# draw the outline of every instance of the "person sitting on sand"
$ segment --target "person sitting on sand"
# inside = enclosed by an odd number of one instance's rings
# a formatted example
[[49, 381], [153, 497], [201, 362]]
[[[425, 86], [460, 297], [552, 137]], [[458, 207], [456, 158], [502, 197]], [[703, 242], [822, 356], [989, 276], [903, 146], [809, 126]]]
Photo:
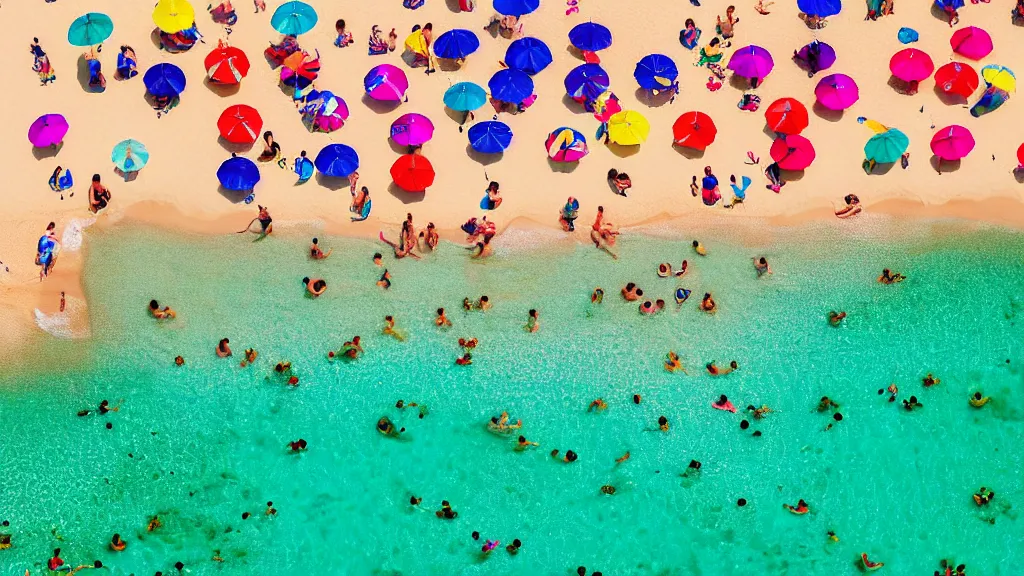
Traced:
[[149, 304], [149, 311], [152, 316], [157, 319], [171, 319], [176, 318], [176, 312], [166, 305], [162, 310], [156, 300], [151, 300]]
[[624, 197], [627, 197], [627, 192], [631, 187], [631, 178], [625, 173], [621, 173], [613, 168], [608, 171], [607, 178], [614, 188], [616, 193]]
[[487, 198], [486, 205], [488, 210], [493, 210], [500, 206], [502, 202], [502, 198], [500, 196], [500, 184], [495, 181], [491, 181], [485, 191]]
[[233, 355], [229, 346], [229, 338], [223, 338], [218, 344], [216, 349], [216, 353], [218, 357], [223, 358]]
[[327, 290], [327, 283], [322, 279], [318, 278], [312, 279], [308, 277], [304, 277], [302, 281], [310, 295], [315, 298], [320, 296]]
[[436, 326], [444, 328], [448, 328], [452, 327], [452, 322], [447, 318], [444, 307], [437, 309], [436, 313], [435, 324]]
[[539, 312], [535, 309], [530, 309], [528, 315], [528, 319], [526, 324], [524, 328], [527, 332], [534, 333], [538, 331], [540, 326], [539, 323]]
[[766, 274], [773, 274], [772, 270], [765, 257], [755, 257], [753, 260], [754, 265], [758, 278]]
[[765, 0], [757, 0], [754, 7], [755, 11], [762, 15], [769, 15], [770, 11], [767, 10], [768, 7], [773, 5], [774, 1], [763, 2]]
[[574, 222], [578, 216], [578, 204], [575, 198], [570, 196], [560, 212], [559, 221], [564, 231], [571, 232], [575, 230], [574, 226]]
[[792, 513], [798, 515], [803, 515], [809, 512], [809, 508], [806, 502], [802, 499], [800, 499], [795, 507], [787, 504], [783, 504], [783, 507]]
[[377, 24], [372, 26], [368, 44], [368, 53], [370, 56], [377, 55], [383, 55], [389, 52], [395, 51], [397, 43], [397, 33], [393, 27], [389, 33], [386, 41], [382, 36], [382, 31]]
[[845, 311], [830, 311], [828, 315], [828, 320], [830, 325], [836, 327], [840, 325], [842, 321], [846, 318], [847, 314]]
[[566, 451], [563, 457], [559, 457], [559, 449], [554, 449], [551, 453], [552, 458], [556, 459], [556, 460], [560, 459], [563, 463], [570, 463], [575, 462], [578, 458], [577, 454], [571, 450]]
[[694, 20], [691, 18], [687, 18], [684, 23], [684, 27], [679, 34], [679, 43], [689, 50], [693, 50], [698, 44], [702, 31], [696, 27]]
[[336, 34], [336, 38], [334, 42], [334, 46], [341, 48], [346, 47], [353, 43], [354, 39], [352, 33], [346, 30], [346, 23], [344, 19], [338, 19], [335, 26]]
[[706, 364], [706, 370], [710, 375], [715, 376], [726, 375], [738, 369], [738, 363], [734, 360], [729, 363], [728, 367], [723, 368], [719, 368], [713, 361]]
[[861, 212], [860, 201], [858, 197], [854, 194], [849, 194], [844, 197], [845, 207], [839, 210], [835, 211], [835, 215], [840, 218], [846, 218], [855, 216]]
[[262, 152], [257, 159], [264, 162], [275, 161], [280, 168], [285, 168], [287, 160], [283, 157], [280, 144], [276, 142], [271, 131], [265, 131], [263, 134], [264, 147]]
[[713, 408], [734, 413], [736, 412], [736, 409], [732, 403], [728, 400], [727, 396], [723, 394], [724, 395], [720, 395], [719, 399], [712, 404]]
[[895, 273], [891, 272], [889, 268], [884, 268], [882, 274], [878, 277], [877, 282], [889, 285], [901, 282], [907, 277], [899, 273]]
[[624, 299], [630, 302], [639, 300], [643, 296], [643, 292], [634, 282], [629, 282], [621, 289], [621, 293]]
[[[726, 16], [724, 22], [720, 15], [716, 17], [716, 30], [723, 40], [729, 41], [734, 35], [734, 26], [739, 23], [740, 19], [734, 16], [735, 6], [729, 5], [726, 10]], [[729, 47], [732, 42], [726, 42], [725, 47]]]
[[390, 336], [394, 338], [399, 341], [404, 341], [405, 337], [399, 332], [395, 328], [395, 320], [393, 316], [389, 315], [385, 317], [385, 325], [382, 330], [382, 334]]
[[673, 351], [669, 351], [667, 354], [667, 358], [664, 363], [665, 370], [671, 372], [681, 371], [686, 373], [686, 371], [682, 364], [679, 355]]
[[972, 407], [976, 408], [980, 408], [986, 405], [992, 399], [987, 396], [983, 396], [980, 391], [976, 391], [969, 399], [969, 403]]
[[710, 314], [714, 314], [717, 310], [717, 304], [710, 293], [705, 293], [702, 299], [700, 306], [700, 310]]
[[928, 373], [923, 379], [922, 377], [922, 383], [925, 388], [930, 387], [941, 383], [940, 379], [934, 377], [932, 373]]
[[321, 249], [318, 242], [318, 238], [314, 237], [311, 244], [310, 249], [310, 257], [315, 260], [326, 259], [332, 253], [333, 249], [328, 250], [326, 253]]
[[[366, 203], [369, 198], [369, 191], [367, 187], [363, 186], [357, 190], [354, 187], [351, 192], [351, 197], [352, 197], [349, 210], [355, 214], [362, 214]], [[357, 174], [355, 172], [349, 177], [351, 182], [352, 177]]]
[[97, 213], [106, 207], [111, 199], [110, 191], [101, 182], [101, 176], [98, 174], [93, 174], [92, 181], [89, 192], [90, 211]]
[[83, 53], [83, 58], [87, 65], [88, 73], [89, 74], [88, 83], [89, 88], [95, 91], [102, 91], [106, 85], [106, 81], [102, 71], [102, 66], [97, 53], [95, 47], [90, 47], [89, 51]]

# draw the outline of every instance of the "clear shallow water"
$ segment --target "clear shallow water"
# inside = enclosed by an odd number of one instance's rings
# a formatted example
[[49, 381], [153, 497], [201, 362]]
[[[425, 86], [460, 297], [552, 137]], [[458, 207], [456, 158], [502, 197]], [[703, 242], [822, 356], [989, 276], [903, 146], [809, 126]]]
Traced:
[[[704, 238], [712, 255], [695, 261], [686, 238], [622, 237], [620, 260], [565, 242], [521, 252], [505, 247], [489, 262], [473, 262], [452, 244], [421, 262], [387, 262], [395, 281], [389, 293], [373, 285], [380, 272], [369, 260], [379, 243], [322, 238], [336, 252], [324, 263], [305, 259], [305, 241], [274, 238], [253, 245], [246, 237], [180, 238], [133, 230], [90, 234], [87, 286], [96, 341], [86, 346], [88, 369], [4, 376], [0, 412], [5, 432], [0, 454], [5, 487], [0, 516], [11, 521], [15, 547], [0, 553], [0, 565], [17, 571], [43, 562], [56, 544], [72, 564], [100, 558], [117, 574], [166, 572], [180, 559], [193, 574], [283, 573], [406, 574], [574, 574], [578, 564], [608, 575], [789, 573], [830, 575], [858, 573], [857, 556], [866, 551], [892, 574], [930, 574], [946, 556], [981, 574], [1017, 574], [1024, 557], [1022, 462], [1022, 327], [1024, 308], [1024, 237], [995, 230], [945, 240], [924, 228], [884, 239], [824, 227], [775, 234], [760, 247]], [[655, 317], [642, 317], [616, 293], [627, 280], [668, 301], [677, 284], [694, 290], [691, 301]], [[524, 421], [523, 434], [542, 446], [526, 454], [512, 451], [513, 439], [489, 434], [483, 423], [503, 410]], [[712, 410], [709, 404], [723, 392], [738, 406], [767, 404], [777, 411], [751, 428], [764, 431], [759, 439], [738, 428], [743, 416]], [[367, 355], [355, 363], [327, 363], [324, 353], [361, 334]], [[214, 357], [213, 347], [226, 336], [237, 354], [251, 346], [261, 353], [254, 368]], [[894, 381], [925, 408], [908, 414], [875, 393]], [[266, 378], [274, 362], [291, 359], [302, 382], [294, 389]], [[691, 260], [691, 271], [679, 281], [656, 278], [657, 262]], [[454, 367], [460, 335], [481, 340], [472, 367]], [[829, 417], [813, 410], [825, 393], [840, 403], [844, 420], [825, 433]], [[175, 322], [155, 323], [144, 311], [154, 296], [180, 313]], [[300, 279], [308, 274], [327, 278], [329, 291], [319, 300], [305, 299]], [[408, 430], [400, 441], [380, 437], [373, 425], [384, 414]], [[741, 370], [719, 379], [705, 375], [700, 365], [736, 359]], [[105, 398], [123, 407], [110, 417], [73, 415]], [[661, 360], [669, 349], [679, 352], [691, 375], [664, 373]], [[379, 336], [384, 314], [395, 314], [408, 342]], [[873, 282], [883, 266], [906, 273], [910, 280], [890, 288]], [[494, 310], [464, 314], [461, 299], [489, 294]], [[767, 254], [776, 274], [757, 280], [748, 258]], [[503, 547], [484, 560], [470, 532], [501, 541]], [[714, 317], [697, 311], [698, 295], [712, 290], [721, 309]], [[440, 332], [431, 323], [436, 307], [448, 307], [455, 329]], [[430, 406], [425, 419], [393, 408], [398, 398]], [[983, 484], [997, 491], [992, 505], [978, 509], [970, 497]], [[540, 309], [542, 328], [536, 335], [522, 331], [528, 308]], [[965, 399], [977, 388], [995, 399], [983, 410], [970, 409]], [[127, 552], [114, 555], [105, 546], [114, 531], [130, 542]], [[578, 452], [578, 462], [566, 466], [547, 455], [553, 448]], [[460, 513], [454, 522], [433, 517], [443, 498]], [[799, 518], [781, 509], [802, 497], [813, 511]], [[842, 328], [829, 327], [824, 316], [833, 308], [850, 314]], [[704, 463], [699, 480], [679, 477], [692, 457]], [[287, 454], [284, 444], [302, 436], [311, 448], [300, 456]], [[599, 284], [609, 293], [603, 306], [591, 306], [588, 294]], [[604, 414], [585, 412], [596, 396], [609, 402]], [[930, 370], [943, 382], [926, 391], [919, 381]], [[164, 528], [147, 535], [146, 522], [158, 513]], [[524, 545], [514, 558], [502, 548], [515, 537]], [[669, 417], [671, 432], [654, 432], [659, 414]], [[280, 511], [273, 519], [262, 514], [267, 499]], [[424, 498], [420, 511], [407, 505], [411, 493]], [[599, 493], [605, 483], [617, 486], [614, 497]], [[621, 466], [613, 462], [628, 449], [633, 457]]]

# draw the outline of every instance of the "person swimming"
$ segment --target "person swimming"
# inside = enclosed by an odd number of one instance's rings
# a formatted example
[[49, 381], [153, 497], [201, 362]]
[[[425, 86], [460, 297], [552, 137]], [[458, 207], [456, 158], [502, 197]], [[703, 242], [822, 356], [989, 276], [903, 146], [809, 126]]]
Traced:
[[939, 384], [941, 380], [933, 377], [932, 373], [928, 373], [922, 380], [923, 387], [930, 387]]
[[446, 328], [452, 327], [452, 322], [447, 318], [444, 307], [436, 309], [435, 325], [439, 327]]
[[360, 344], [361, 338], [360, 336], [354, 336], [352, 340], [344, 343], [342, 348], [339, 352], [339, 355], [354, 360], [364, 353], [364, 351]]
[[686, 373], [686, 371], [682, 364], [679, 356], [673, 351], [669, 351], [667, 354], [667, 358], [664, 363], [665, 370], [670, 372], [681, 371]]
[[474, 305], [474, 309], [481, 311], [485, 311], [491, 309], [491, 304], [487, 295], [482, 295], [477, 301]]
[[588, 407], [587, 412], [591, 412], [592, 410], [603, 411], [608, 407], [605, 401], [601, 398], [596, 398], [598, 399], [593, 400]]
[[976, 391], [969, 399], [969, 404], [973, 407], [980, 408], [986, 405], [992, 399], [987, 396], [983, 396], [980, 391]]
[[311, 244], [310, 249], [310, 257], [316, 260], [325, 259], [330, 256], [333, 251], [333, 249], [328, 250], [326, 253], [321, 249], [318, 242], [318, 238], [314, 237]]
[[327, 283], [322, 279], [311, 279], [308, 277], [304, 277], [302, 281], [310, 295], [315, 298], [320, 296], [327, 290]]
[[643, 296], [643, 292], [634, 282], [628, 282], [621, 290], [621, 294], [626, 301], [637, 301]]
[[641, 314], [652, 315], [662, 310], [665, 305], [665, 300], [659, 299], [652, 303], [650, 300], [645, 300], [639, 307], [639, 311]]
[[658, 424], [659, 428], [658, 429], [663, 432], [668, 432], [670, 427], [667, 417], [661, 415], [658, 419]]
[[507, 434], [522, 427], [522, 421], [520, 420], [510, 424], [510, 418], [508, 412], [504, 411], [500, 416], [491, 418], [488, 422], [487, 426], [489, 431], [498, 433]]
[[888, 268], [882, 270], [882, 274], [878, 277], [877, 281], [884, 284], [889, 285], [901, 282], [907, 277], [899, 273], [895, 273], [891, 272]]
[[720, 395], [719, 399], [712, 404], [713, 407], [717, 409], [734, 413], [736, 412], [736, 409], [732, 403], [728, 400], [727, 396], [723, 394], [724, 395]]
[[168, 306], [166, 306], [161, 309], [157, 301], [155, 299], [150, 301], [149, 306], [149, 311], [152, 317], [158, 319], [171, 319], [176, 318], [176, 312]]
[[395, 425], [391, 421], [388, 417], [384, 416], [378, 420], [376, 427], [378, 432], [389, 437], [399, 437], [400, 434], [405, 432], [405, 428], [396, 429]]
[[835, 327], [840, 325], [847, 316], [847, 312], [843, 311], [838, 312], [834, 311], [830, 311], [828, 315], [828, 320], [831, 326]]
[[299, 440], [288, 442], [288, 448], [290, 452], [295, 453], [306, 451], [308, 445], [306, 440], [300, 438]]
[[258, 352], [253, 348], [249, 348], [244, 351], [244, 360], [239, 364], [243, 368], [254, 363], [258, 356]]
[[745, 411], [751, 412], [753, 417], [756, 419], [762, 419], [769, 413], [774, 412], [767, 405], [762, 405], [759, 409], [752, 405], [748, 405]]
[[819, 412], [824, 412], [830, 409], [838, 409], [840, 408], [839, 404], [830, 399], [828, 396], [823, 396], [820, 400], [816, 410]]
[[120, 552], [125, 550], [128, 544], [122, 539], [118, 533], [114, 533], [112, 537], [109, 546], [110, 550], [117, 552]]
[[705, 312], [710, 314], [714, 314], [717, 310], [717, 304], [710, 293], [706, 293], [703, 297], [700, 305], [700, 309]]
[[767, 261], [765, 257], [753, 258], [755, 270], [759, 278], [765, 274], [771, 274], [773, 273], [771, 268]]
[[392, 284], [391, 280], [391, 276], [388, 270], [386, 268], [377, 283], [376, 281], [377, 286], [381, 288], [386, 290], [390, 288]]
[[229, 356], [232, 354], [231, 350], [229, 346], [229, 338], [223, 338], [218, 344], [216, 349], [216, 353], [218, 357], [224, 358]]
[[692, 245], [693, 249], [695, 253], [701, 256], [707, 256], [707, 251], [705, 247], [697, 240], [693, 240]]
[[706, 370], [710, 375], [715, 376], [726, 375], [738, 369], [738, 363], [734, 360], [729, 363], [728, 367], [723, 368], [719, 368], [713, 361], [706, 364]]
[[603, 288], [597, 287], [592, 293], [591, 298], [591, 302], [595, 304], [599, 304], [603, 302], [604, 292]]
[[918, 408], [923, 408], [923, 404], [920, 403], [916, 397], [912, 395], [909, 399], [903, 399], [903, 407], [908, 411], [912, 411]]
[[453, 510], [450, 504], [447, 500], [443, 500], [441, 506], [440, 510], [435, 511], [435, 514], [438, 518], [450, 520], [457, 518], [458, 514], [457, 512]]
[[394, 338], [399, 341], [404, 341], [405, 337], [399, 332], [395, 328], [395, 320], [393, 316], [389, 315], [385, 317], [385, 325], [382, 330], [382, 334], [390, 336]]
[[517, 440], [517, 444], [513, 450], [519, 451], [523, 451], [531, 447], [538, 447], [540, 443], [528, 441], [524, 436], [520, 435]]
[[557, 448], [551, 451], [551, 457], [557, 460], [559, 459], [565, 463], [571, 463], [575, 462], [578, 458], [577, 454], [572, 450], [567, 450], [562, 458], [559, 456], [560, 452]]
[[674, 296], [676, 302], [679, 307], [687, 300], [692, 292], [688, 289], [682, 288], [681, 287], [676, 289]]
[[528, 319], [526, 324], [524, 328], [527, 332], [534, 333], [538, 331], [540, 327], [539, 320], [539, 312], [535, 309], [531, 309], [528, 313]]
[[989, 504], [991, 502], [995, 495], [994, 491], [992, 491], [983, 486], [982, 486], [979, 491], [972, 496], [977, 506], [981, 506]]
[[783, 507], [792, 513], [798, 515], [803, 515], [809, 512], [809, 508], [806, 502], [802, 499], [800, 499], [797, 505], [793, 506], [788, 504], [783, 504]]

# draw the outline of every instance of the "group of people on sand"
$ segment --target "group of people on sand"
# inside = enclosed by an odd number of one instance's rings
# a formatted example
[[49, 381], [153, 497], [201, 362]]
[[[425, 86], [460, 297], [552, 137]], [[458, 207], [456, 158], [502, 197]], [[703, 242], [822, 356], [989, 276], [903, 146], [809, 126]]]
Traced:
[[427, 227], [417, 235], [413, 220], [412, 213], [407, 213], [406, 218], [403, 222], [398, 240], [394, 242], [387, 240], [382, 230], [379, 234], [379, 240], [391, 247], [394, 253], [395, 258], [400, 259], [408, 256], [417, 259], [421, 258], [415, 251], [432, 251], [437, 248], [439, 241], [439, 235], [434, 224], [429, 222]]

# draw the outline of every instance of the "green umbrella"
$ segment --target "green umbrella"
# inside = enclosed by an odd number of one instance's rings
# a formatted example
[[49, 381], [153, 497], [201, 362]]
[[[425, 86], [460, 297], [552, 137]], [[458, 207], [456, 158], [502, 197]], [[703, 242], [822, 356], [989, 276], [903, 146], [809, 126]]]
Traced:
[[113, 23], [109, 16], [101, 13], [87, 13], [74, 21], [69, 28], [68, 33], [68, 39], [69, 43], [75, 46], [93, 46], [101, 43], [111, 36], [113, 29]]
[[872, 136], [867, 142], [864, 148], [865, 157], [869, 160], [882, 164], [895, 162], [900, 159], [902, 155], [907, 149], [909, 145], [909, 139], [904, 133], [897, 129], [890, 128], [884, 132]]

